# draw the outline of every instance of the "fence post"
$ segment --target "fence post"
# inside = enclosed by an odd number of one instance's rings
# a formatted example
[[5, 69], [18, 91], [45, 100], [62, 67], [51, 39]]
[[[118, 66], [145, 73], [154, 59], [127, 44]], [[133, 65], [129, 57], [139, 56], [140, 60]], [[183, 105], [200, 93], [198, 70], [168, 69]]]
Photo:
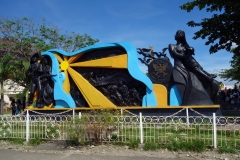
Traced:
[[186, 108], [186, 113], [187, 119], [186, 120], [188, 128], [189, 126], [189, 115], [188, 108]]
[[[121, 118], [123, 119], [123, 108], [121, 108]], [[120, 118], [119, 120], [121, 124], [121, 128], [123, 131], [123, 121], [121, 123]], [[118, 116], [118, 118], [119, 118], [119, 117]]]
[[140, 121], [139, 128], [140, 126], [140, 144], [143, 144], [143, 131], [142, 118], [142, 114], [140, 111], [139, 115]]
[[81, 116], [81, 112], [79, 112], [79, 119], [80, 119], [82, 115]]
[[30, 141], [29, 140], [29, 110], [27, 110], [26, 119], [26, 142]]
[[73, 120], [73, 124], [75, 124], [75, 118], [74, 120], [75, 116], [75, 110], [74, 109], [72, 110], [73, 114], [72, 112]]
[[216, 132], [217, 134], [216, 129], [216, 117], [214, 112], [213, 114], [213, 142], [214, 148], [217, 148], [217, 137], [216, 134], [217, 136]]

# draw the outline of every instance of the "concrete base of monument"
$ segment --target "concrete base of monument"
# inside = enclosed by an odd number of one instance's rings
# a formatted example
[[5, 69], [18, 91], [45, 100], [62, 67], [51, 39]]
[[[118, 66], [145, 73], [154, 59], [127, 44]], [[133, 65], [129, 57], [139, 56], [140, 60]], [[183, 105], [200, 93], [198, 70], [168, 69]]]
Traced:
[[[176, 106], [152, 107], [148, 107], [134, 106], [136, 107], [130, 106], [123, 106], [112, 109], [122, 110], [127, 112], [131, 115], [139, 115], [141, 111], [143, 116], [194, 116], [213, 116], [213, 112], [214, 113], [218, 116], [223, 116], [219, 105], [210, 105], [206, 106]], [[80, 112], [85, 113], [83, 112], [88, 112], [94, 110], [100, 110], [107, 109], [103, 107], [98, 107], [90, 108], [85, 107], [67, 108], [48, 108], [50, 109], [36, 108], [30, 107], [28, 108], [30, 116], [31, 115], [37, 115], [38, 113], [43, 114], [50, 114], [67, 115], [73, 115], [73, 111], [77, 116]]]

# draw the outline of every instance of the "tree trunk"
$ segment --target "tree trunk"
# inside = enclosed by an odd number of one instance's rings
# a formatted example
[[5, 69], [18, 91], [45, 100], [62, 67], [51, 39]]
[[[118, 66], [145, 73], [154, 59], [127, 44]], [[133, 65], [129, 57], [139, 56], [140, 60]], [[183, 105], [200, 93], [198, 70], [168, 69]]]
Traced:
[[4, 93], [3, 82], [1, 82], [0, 85], [1, 91], [2, 89], [1, 98], [0, 111], [0, 115], [3, 115], [3, 107], [4, 97]]

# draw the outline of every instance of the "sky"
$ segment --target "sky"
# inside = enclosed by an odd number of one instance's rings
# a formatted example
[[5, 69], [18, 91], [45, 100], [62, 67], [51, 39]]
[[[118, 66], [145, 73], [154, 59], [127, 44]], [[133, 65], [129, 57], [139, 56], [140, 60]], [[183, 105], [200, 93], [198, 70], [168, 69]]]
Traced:
[[[230, 61], [232, 58], [232, 53], [222, 50], [214, 54], [210, 54], [209, 51], [210, 46], [205, 45], [206, 40], [201, 39], [193, 40], [194, 32], [198, 31], [201, 28], [187, 26], [187, 22], [193, 20], [196, 22], [201, 22], [201, 19], [211, 17], [213, 13], [209, 13], [204, 10], [200, 11], [196, 9], [190, 12], [183, 10], [181, 10], [179, 6], [192, 0], [6, 0], [0, 0], [0, 16], [11, 19], [27, 17], [32, 19], [35, 23], [40, 23], [43, 18], [47, 21], [57, 26], [64, 32], [66, 31], [69, 33], [74, 32], [80, 34], [87, 34], [95, 39], [100, 39], [99, 43], [118, 42], [130, 42], [137, 48], [149, 48], [150, 46], [154, 46], [154, 51], [159, 52], [170, 44], [175, 44], [176, 42], [174, 38], [176, 31], [180, 29], [185, 31], [188, 44], [195, 48], [195, 58], [206, 71], [210, 73], [219, 73], [223, 69], [230, 69]], [[216, 80], [221, 81], [228, 87], [233, 87], [235, 81], [226, 81], [217, 76]], [[147, 68], [139, 62], [140, 68], [145, 72]], [[167, 55], [174, 64], [167, 50]]]

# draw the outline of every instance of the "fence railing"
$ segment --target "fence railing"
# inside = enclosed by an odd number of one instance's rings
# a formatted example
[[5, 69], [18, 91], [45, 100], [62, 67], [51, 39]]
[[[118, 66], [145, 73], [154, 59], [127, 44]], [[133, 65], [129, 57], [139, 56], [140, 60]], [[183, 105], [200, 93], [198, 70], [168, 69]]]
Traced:
[[240, 146], [240, 117], [216, 117], [214, 113], [213, 116], [174, 116], [142, 116], [142, 114], [136, 115], [120, 115], [108, 117], [104, 117], [104, 120], [94, 115], [90, 115], [83, 117], [82, 113], [70, 115], [52, 114], [29, 115], [28, 110], [26, 115], [20, 115], [14, 116], [8, 115], [4, 116], [0, 116], [0, 139], [9, 138], [19, 138], [26, 139], [26, 141], [37, 138], [41, 139], [58, 140], [68, 140], [75, 137], [76, 141], [80, 138], [87, 141], [108, 142], [123, 142], [127, 143], [133, 141], [137, 141], [140, 143], [148, 143], [146, 142], [166, 144], [172, 141], [179, 141], [183, 140], [189, 142], [191, 142], [197, 139], [203, 141], [206, 146], [211, 146], [215, 148], [220, 146], [231, 145], [235, 147]]

